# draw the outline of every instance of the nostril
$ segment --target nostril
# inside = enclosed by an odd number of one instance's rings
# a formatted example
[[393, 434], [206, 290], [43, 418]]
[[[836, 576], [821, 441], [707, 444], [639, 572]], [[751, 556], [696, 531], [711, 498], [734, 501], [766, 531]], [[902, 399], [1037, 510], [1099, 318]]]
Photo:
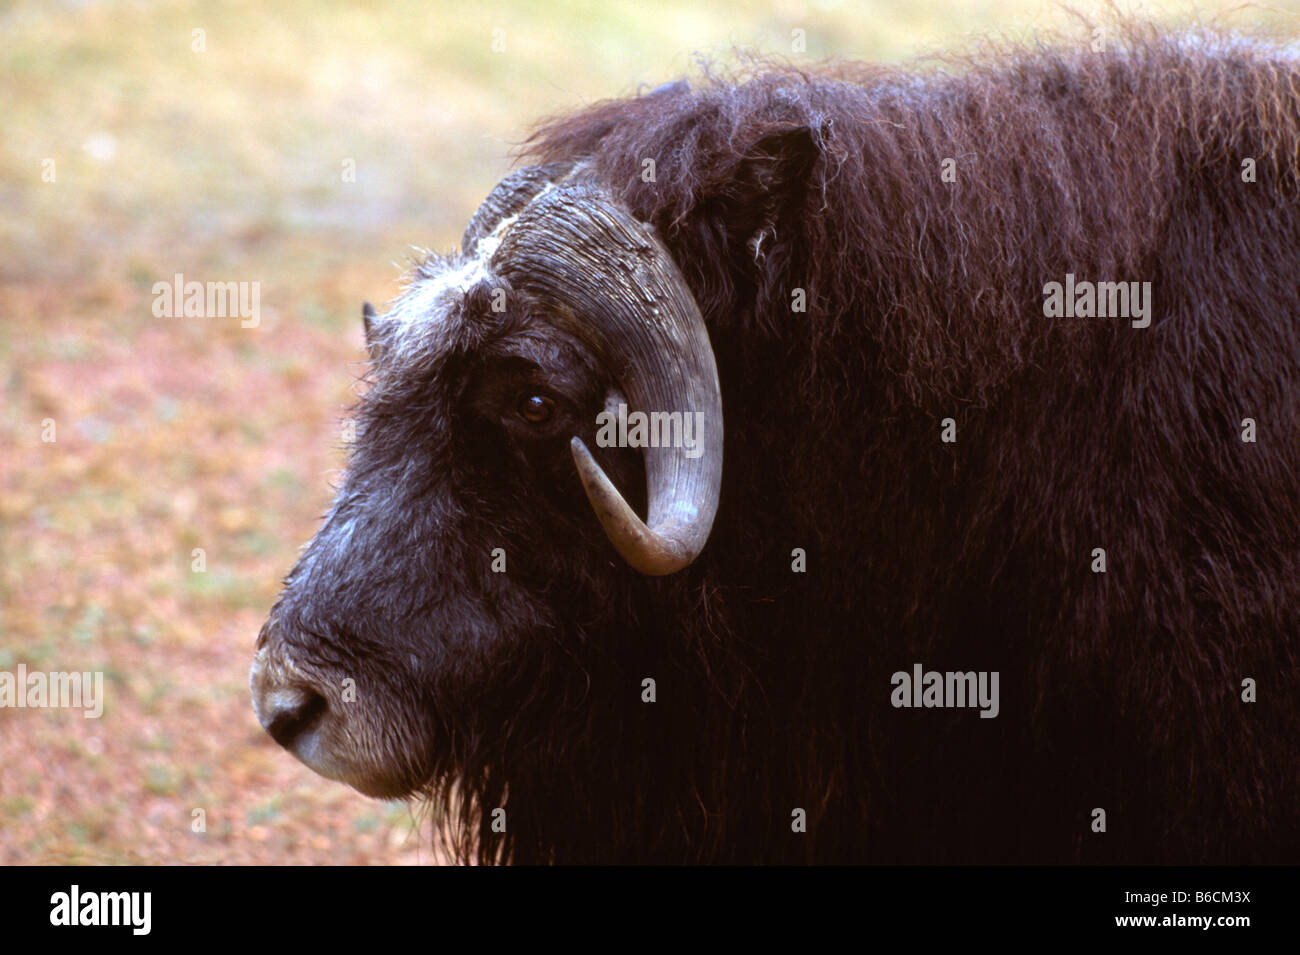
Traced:
[[328, 709], [327, 701], [322, 695], [308, 688], [296, 687], [275, 691], [266, 708], [267, 719], [263, 724], [266, 731], [277, 743], [286, 748], [290, 748], [294, 740], [309, 729]]

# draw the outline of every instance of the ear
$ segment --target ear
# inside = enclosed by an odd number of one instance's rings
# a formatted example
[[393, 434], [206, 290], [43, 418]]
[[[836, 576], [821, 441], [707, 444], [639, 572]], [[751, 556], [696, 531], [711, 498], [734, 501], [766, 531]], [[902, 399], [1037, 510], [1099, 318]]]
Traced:
[[801, 210], [808, 190], [814, 165], [821, 156], [818, 134], [805, 125], [795, 125], [769, 132], [758, 139], [747, 148], [729, 180], [722, 184], [717, 201], [732, 248], [744, 251], [751, 260], [762, 259], [764, 245], [782, 233], [781, 225]]

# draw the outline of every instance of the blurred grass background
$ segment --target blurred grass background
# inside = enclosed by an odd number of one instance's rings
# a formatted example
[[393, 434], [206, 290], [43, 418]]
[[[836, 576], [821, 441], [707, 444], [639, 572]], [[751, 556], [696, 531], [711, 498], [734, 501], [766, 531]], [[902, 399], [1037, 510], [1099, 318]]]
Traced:
[[[360, 302], [391, 299], [413, 248], [453, 246], [475, 206], [510, 166], [510, 151], [540, 118], [692, 73], [695, 53], [730, 61], [737, 46], [811, 63], [826, 56], [895, 61], [968, 43], [972, 33], [1021, 37], [1074, 22], [1063, 6], [1031, 0], [780, 0], [776, 2], [329, 2], [90, 2], [0, 4], [0, 558], [0, 668], [104, 671], [107, 703], [99, 721], [75, 711], [0, 709], [0, 863], [344, 863], [437, 861], [417, 816], [404, 805], [374, 802], [316, 776], [274, 746], [255, 723], [246, 684], [254, 637], [300, 544], [314, 532], [342, 458], [339, 423], [361, 368]], [[261, 324], [248, 329], [234, 319], [153, 317], [151, 285], [181, 272], [188, 280], [260, 282]], [[1295, 36], [1300, 0], [1264, 5], [1164, 3], [1145, 10], [1176, 23], [1193, 16]], [[791, 53], [793, 30], [805, 30], [807, 52]], [[207, 831], [193, 832], [194, 809], [204, 809]], [[206, 571], [192, 571], [194, 549], [203, 549]], [[48, 419], [56, 428], [53, 444], [40, 439]], [[355, 182], [341, 175], [346, 160], [355, 162]]]

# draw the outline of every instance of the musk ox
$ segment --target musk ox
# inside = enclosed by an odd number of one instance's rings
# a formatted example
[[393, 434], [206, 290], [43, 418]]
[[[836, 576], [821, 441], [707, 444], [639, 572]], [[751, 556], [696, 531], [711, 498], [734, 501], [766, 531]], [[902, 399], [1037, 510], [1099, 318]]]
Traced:
[[1108, 43], [1000, 48], [918, 71], [840, 64], [804, 70], [769, 62], [598, 105], [541, 127], [525, 148], [530, 163], [501, 182], [472, 217], [459, 250], [424, 260], [386, 314], [365, 313], [372, 363], [347, 472], [321, 529], [302, 554], [260, 635], [251, 681], [258, 718], [273, 737], [314, 770], [376, 796], [429, 798], [443, 836], [460, 857], [486, 862], [1295, 862], [1300, 855], [1297, 658], [1300, 600], [1300, 59], [1283, 48], [1202, 31], [1176, 34], [1136, 25]]

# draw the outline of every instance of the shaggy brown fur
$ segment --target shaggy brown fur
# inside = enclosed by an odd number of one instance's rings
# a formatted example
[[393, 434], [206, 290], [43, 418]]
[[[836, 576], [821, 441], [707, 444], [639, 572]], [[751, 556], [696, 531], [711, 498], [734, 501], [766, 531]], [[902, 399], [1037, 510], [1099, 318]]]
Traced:
[[[1099, 54], [1087, 47], [997, 48], [926, 74], [852, 64], [809, 70], [772, 66], [596, 106], [543, 127], [526, 148], [531, 160], [584, 159], [634, 213], [655, 225], [688, 278], [714, 339], [728, 420], [722, 510], [704, 559], [685, 576], [649, 585], [672, 607], [659, 641], [691, 648], [628, 651], [678, 666], [685, 703], [613, 723], [624, 736], [595, 750], [644, 761], [626, 792], [594, 765], [557, 765], [565, 786], [519, 784], [547, 837], [508, 850], [519, 861], [598, 858], [931, 861], [1294, 861], [1300, 849], [1296, 631], [1300, 630], [1300, 406], [1295, 385], [1300, 359], [1300, 61], [1264, 44], [1132, 26]], [[917, 662], [933, 668], [1002, 671], [1002, 716], [980, 721], [971, 712], [890, 708], [890, 674]], [[1153, 282], [1153, 323], [1044, 317], [1043, 286], [1065, 278]], [[789, 811], [808, 809], [809, 833], [789, 833]], [[808, 549], [809, 573], [789, 572], [793, 547]], [[1094, 806], [1108, 810], [1108, 833], [1088, 830]], [[1242, 418], [1259, 421], [1259, 443], [1241, 442]], [[1108, 573], [1090, 572], [1092, 548], [1107, 549]], [[1241, 702], [1242, 679], [1258, 680], [1259, 703]], [[957, 443], [938, 441], [944, 417], [957, 420]], [[808, 313], [791, 312], [793, 288], [808, 290]], [[956, 159], [957, 182], [941, 181], [941, 162]], [[1257, 182], [1242, 181], [1245, 158], [1256, 160]], [[655, 182], [642, 181], [644, 158], [656, 160]]]
[[[540, 129], [528, 155], [556, 166], [513, 182], [471, 223], [466, 251], [561, 169], [598, 182], [658, 231], [698, 300], [717, 360], [726, 427], [721, 499], [707, 547], [686, 570], [647, 578], [619, 561], [586, 500], [568, 448], [574, 434], [595, 448], [594, 419], [624, 370], [571, 334], [600, 298], [531, 298], [517, 237], [550, 238], [569, 205], [517, 221], [493, 254], [432, 257], [388, 314], [368, 322], [375, 359], [347, 474], [330, 515], [293, 570], [261, 636], [253, 687], [267, 731], [319, 770], [379, 796], [424, 792], [456, 853], [485, 862], [1294, 862], [1300, 854], [1300, 703], [1295, 634], [1300, 631], [1300, 61], [1273, 46], [1134, 26], [1094, 53], [1087, 45], [996, 49], [925, 73], [846, 65], [811, 71], [771, 65], [598, 106]], [[1001, 712], [892, 707], [893, 673], [926, 670], [999, 672]], [[1151, 320], [1047, 317], [1043, 287], [1072, 273], [1081, 281], [1151, 282]], [[645, 497], [644, 464], [636, 448], [607, 448], [601, 464], [632, 501]], [[557, 412], [536, 428], [523, 424], [515, 401], [545, 384]], [[509, 307], [495, 317], [484, 304], [498, 281], [511, 283]], [[509, 553], [509, 572], [493, 573], [487, 554]], [[336, 699], [343, 677], [355, 678], [356, 700]], [[1242, 441], [1243, 418], [1257, 421], [1258, 441]], [[644, 678], [657, 681], [657, 702], [642, 702]], [[1106, 550], [1106, 573], [1093, 573], [1094, 548]], [[1258, 682], [1258, 702], [1241, 699], [1246, 679]], [[1091, 831], [1096, 808], [1107, 811], [1107, 831]], [[792, 572], [794, 550], [806, 551], [806, 573]]]

